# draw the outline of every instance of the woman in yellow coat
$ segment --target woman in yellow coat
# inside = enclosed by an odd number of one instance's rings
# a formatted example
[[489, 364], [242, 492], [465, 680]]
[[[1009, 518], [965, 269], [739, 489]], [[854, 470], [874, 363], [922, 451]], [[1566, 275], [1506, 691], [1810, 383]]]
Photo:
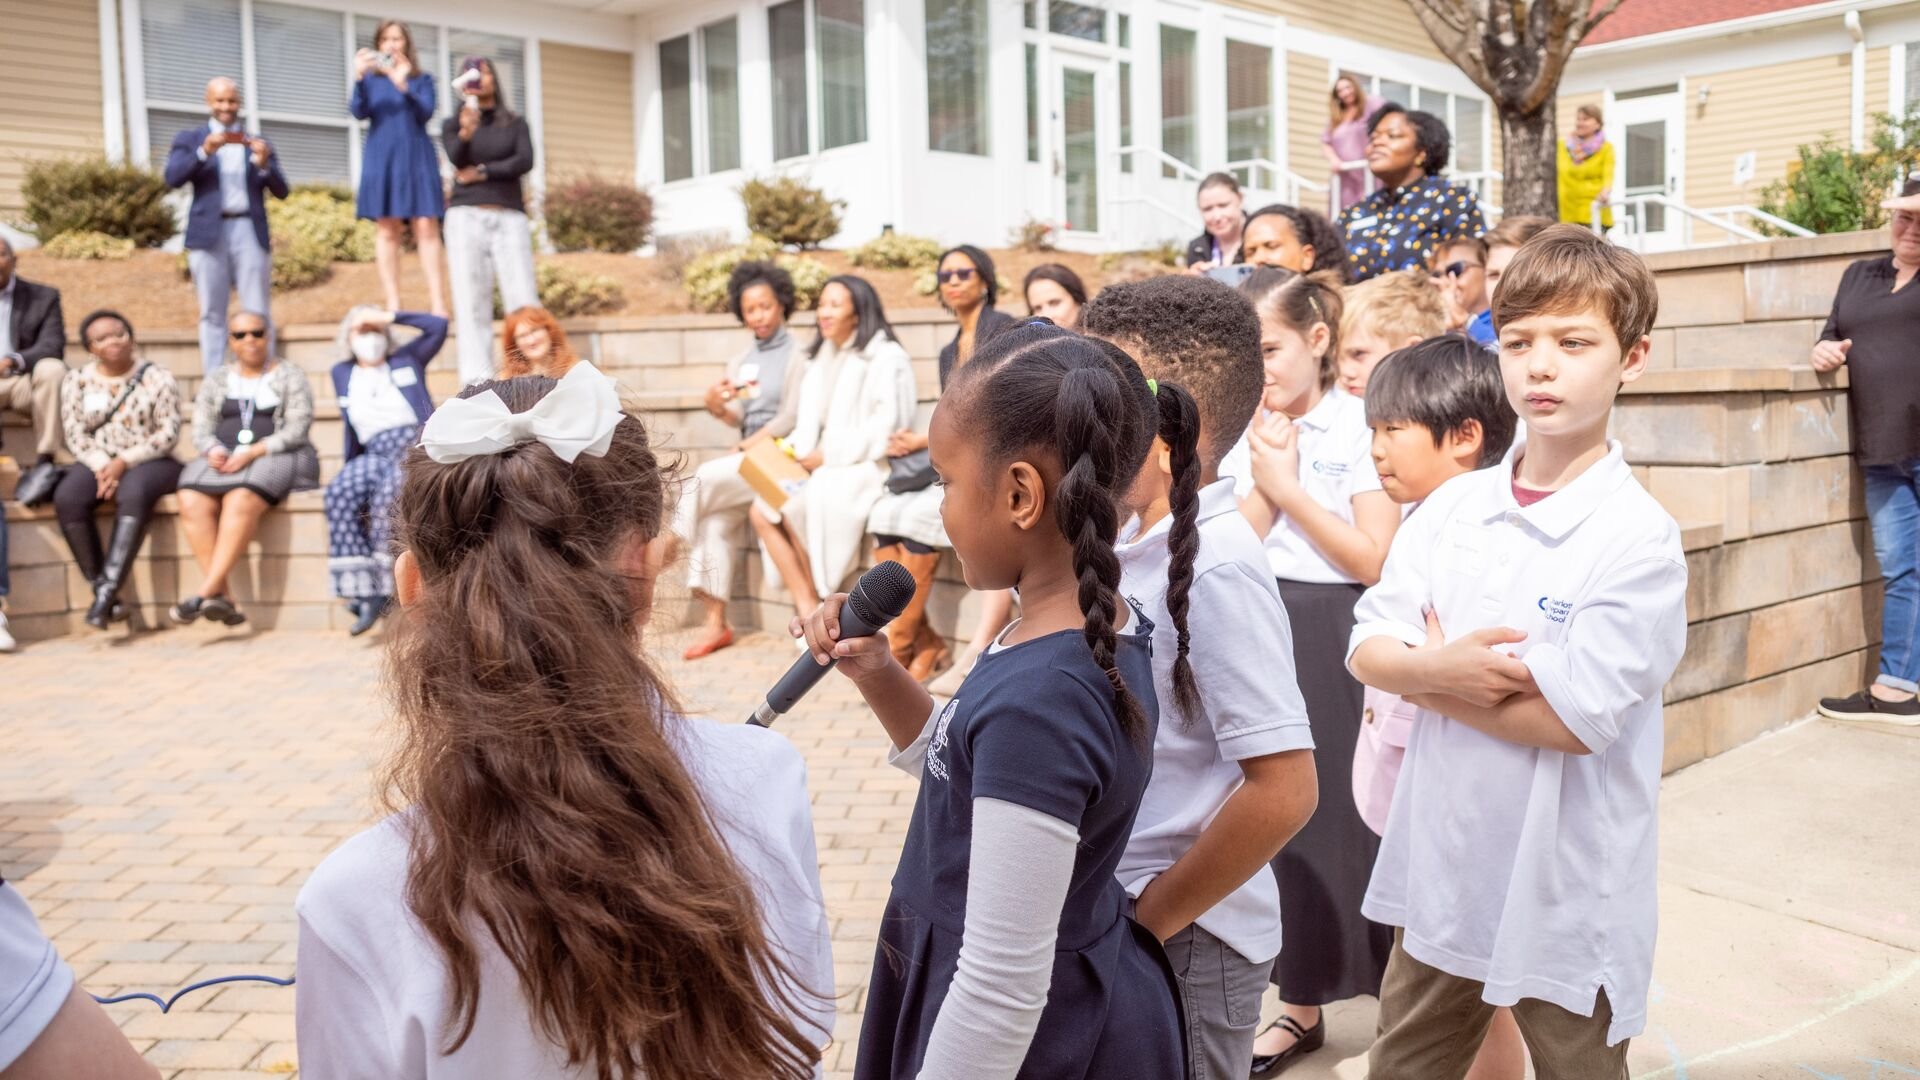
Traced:
[[[1573, 133], [1560, 144], [1558, 151], [1558, 187], [1559, 217], [1562, 222], [1591, 227], [1593, 220], [1593, 204], [1598, 200], [1604, 202], [1609, 199], [1615, 168], [1614, 148], [1604, 135], [1601, 109], [1598, 105], [1586, 104], [1578, 106]], [[1603, 228], [1609, 228], [1614, 224], [1611, 206], [1602, 206], [1600, 221]]]

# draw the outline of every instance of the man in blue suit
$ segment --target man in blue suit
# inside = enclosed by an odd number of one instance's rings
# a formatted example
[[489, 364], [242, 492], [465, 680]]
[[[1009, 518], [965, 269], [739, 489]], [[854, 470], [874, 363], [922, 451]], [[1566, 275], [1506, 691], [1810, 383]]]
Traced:
[[284, 199], [290, 189], [268, 141], [247, 135], [240, 124], [241, 93], [232, 79], [216, 78], [207, 83], [206, 98], [211, 116], [208, 125], [180, 132], [174, 137], [165, 166], [165, 182], [176, 188], [192, 183], [193, 196], [184, 239], [200, 308], [199, 330], [204, 370], [211, 371], [222, 363], [226, 352], [227, 315], [230, 289], [237, 289], [243, 311], [270, 312], [271, 248], [264, 194]]

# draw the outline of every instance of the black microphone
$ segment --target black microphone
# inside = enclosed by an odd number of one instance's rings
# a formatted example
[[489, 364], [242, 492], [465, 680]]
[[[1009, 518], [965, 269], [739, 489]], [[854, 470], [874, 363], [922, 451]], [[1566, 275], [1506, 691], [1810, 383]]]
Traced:
[[[913, 598], [916, 588], [913, 575], [898, 562], [888, 561], [878, 564], [860, 577], [843, 603], [839, 614], [839, 640], [873, 635], [899, 615]], [[756, 726], [769, 727], [775, 718], [787, 712], [837, 663], [837, 658], [822, 666], [810, 653], [799, 658], [768, 694], [763, 702], [746, 721]]]

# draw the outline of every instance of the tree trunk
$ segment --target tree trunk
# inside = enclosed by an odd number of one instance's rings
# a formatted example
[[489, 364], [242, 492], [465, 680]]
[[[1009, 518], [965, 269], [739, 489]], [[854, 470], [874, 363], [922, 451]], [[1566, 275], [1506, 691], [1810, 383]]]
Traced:
[[1535, 215], [1557, 220], [1559, 215], [1557, 173], [1556, 98], [1550, 95], [1540, 108], [1530, 113], [1515, 113], [1501, 108], [1500, 117], [1503, 139], [1503, 216]]

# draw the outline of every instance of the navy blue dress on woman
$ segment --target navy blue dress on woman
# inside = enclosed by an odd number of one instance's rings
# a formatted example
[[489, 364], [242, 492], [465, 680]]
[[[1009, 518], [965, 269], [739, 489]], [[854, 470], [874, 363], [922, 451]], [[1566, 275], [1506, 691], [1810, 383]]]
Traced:
[[397, 218], [441, 218], [444, 202], [438, 154], [425, 126], [435, 111], [436, 95], [432, 74], [416, 70], [410, 75], [406, 92], [401, 92], [385, 74], [372, 69], [354, 85], [350, 105], [353, 117], [371, 122], [363, 149], [363, 165], [357, 199], [357, 217], [364, 219]]
[[957, 970], [965, 916], [974, 799], [991, 798], [1031, 808], [1077, 826], [1081, 841], [1061, 915], [1049, 996], [1019, 1077], [1024, 1080], [1124, 1077], [1175, 1080], [1185, 1075], [1185, 1053], [1172, 973], [1159, 943], [1129, 918], [1129, 901], [1114, 875], [1151, 772], [1153, 725], [1158, 723], [1150, 660], [1150, 624], [1137, 616], [1120, 639], [1118, 666], [1151, 720], [1137, 745], [1121, 731], [1108, 680], [1079, 630], [1056, 633], [983, 655], [937, 721], [927, 747], [916, 806], [881, 926], [860, 1040], [855, 1080], [912, 1080], [921, 1070], [934, 1024]]

